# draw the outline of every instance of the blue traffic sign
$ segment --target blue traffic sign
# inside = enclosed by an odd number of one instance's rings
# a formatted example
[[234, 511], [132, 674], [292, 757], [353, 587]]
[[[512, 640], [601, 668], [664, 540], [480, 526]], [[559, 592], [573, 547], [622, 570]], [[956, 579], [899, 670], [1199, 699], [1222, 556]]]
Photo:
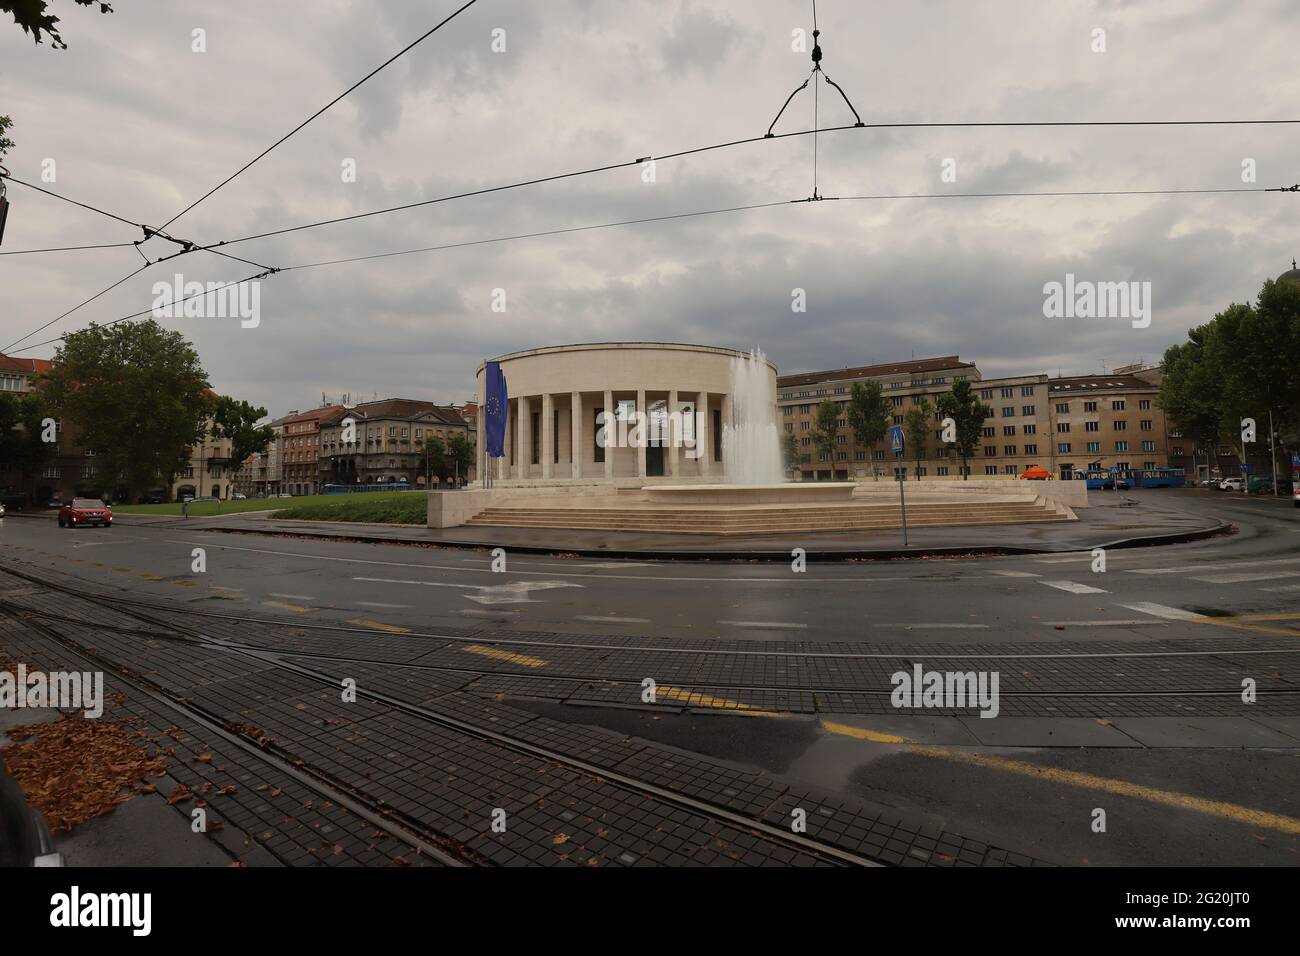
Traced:
[[1293, 468], [1300, 468], [1300, 455], [1295, 455], [1292, 459], [1292, 464]]
[[1244, 473], [1249, 473], [1253, 470], [1253, 466], [1247, 463], [1242, 463], [1240, 466], [1240, 470]]
[[1109, 470], [1112, 474], [1118, 474], [1121, 470], [1118, 464], [1111, 466]]
[[895, 454], [903, 454], [905, 450], [905, 436], [903, 426], [894, 425], [889, 428], [889, 439], [891, 451]]

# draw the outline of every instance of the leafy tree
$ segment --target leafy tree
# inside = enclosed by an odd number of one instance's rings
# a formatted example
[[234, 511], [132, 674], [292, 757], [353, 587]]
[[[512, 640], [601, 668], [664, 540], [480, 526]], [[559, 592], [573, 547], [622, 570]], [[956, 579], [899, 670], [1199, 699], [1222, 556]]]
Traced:
[[231, 460], [233, 469], [237, 470], [250, 455], [265, 452], [274, 436], [274, 429], [269, 425], [260, 425], [256, 423], [267, 416], [267, 409], [253, 406], [248, 401], [238, 401], [230, 397], [220, 396], [216, 401], [213, 413], [213, 432], [216, 438], [230, 440], [232, 444]]
[[800, 457], [798, 437], [794, 433], [784, 434], [782, 441], [782, 455], [784, 466], [787, 471], [794, 471], [799, 463]]
[[178, 332], [166, 330], [152, 319], [106, 326], [95, 325], [67, 336], [43, 382], [50, 405], [65, 419], [78, 425], [80, 445], [99, 454], [106, 486], [125, 485], [131, 498], [157, 486], [160, 478], [169, 484], [189, 454], [188, 450], [202, 440], [206, 418], [213, 411], [208, 380], [194, 348]]
[[1223, 429], [1223, 412], [1222, 379], [1212, 367], [1205, 343], [1210, 333], [1207, 326], [1190, 330], [1188, 342], [1171, 346], [1166, 350], [1162, 364], [1164, 374], [1160, 385], [1159, 402], [1174, 430], [1186, 435], [1205, 452], [1208, 465], [1212, 456], [1217, 459], [1217, 450]]
[[813, 443], [819, 454], [825, 456], [832, 464], [833, 470], [833, 456], [837, 445], [838, 425], [840, 412], [837, 402], [826, 400], [819, 404], [816, 412], [812, 430]]
[[53, 417], [42, 395], [36, 391], [22, 396], [0, 393], [0, 464], [10, 466], [27, 479], [25, 490], [28, 494], [34, 494], [41, 466], [53, 457], [54, 444], [42, 441], [42, 422], [47, 417]]
[[980, 445], [983, 426], [989, 411], [978, 399], [968, 380], [963, 379], [954, 383], [951, 390], [938, 398], [938, 409], [942, 416], [952, 418], [956, 426], [956, 440], [954, 444], [961, 459], [963, 481], [969, 478], [969, 461], [975, 454]]
[[927, 397], [922, 396], [920, 403], [912, 406], [906, 411], [904, 423], [907, 443], [910, 447], [915, 472], [919, 481], [919, 462], [925, 458], [926, 445], [932, 425], [932, 418], [935, 409]]
[[[46, 12], [49, 0], [0, 0], [0, 12], [6, 12], [12, 15], [16, 24], [33, 37], [35, 43], [41, 44], [42, 32], [49, 37], [52, 49], [67, 49], [67, 45], [63, 40], [56, 25], [61, 19]], [[73, 0], [76, 4], [88, 7], [98, 6], [102, 15], [113, 12], [111, 5], [101, 0]]]
[[448, 453], [458, 476], [462, 478], [467, 478], [474, 459], [474, 447], [470, 440], [465, 434], [456, 433], [451, 438], [448, 444]]
[[857, 445], [869, 451], [886, 436], [890, 422], [890, 404], [884, 396], [880, 384], [874, 381], [868, 381], [864, 383], [855, 383], [852, 387], [848, 403], [847, 418]]
[[6, 115], [0, 115], [0, 160], [2, 160], [7, 152], [14, 148], [15, 144], [6, 134], [11, 129], [13, 124], [11, 118]]
[[426, 480], [426, 487], [432, 484], [432, 479], [435, 475], [440, 478], [444, 477], [450, 470], [446, 444], [441, 437], [431, 434], [427, 434], [424, 443], [423, 454], [417, 465], [417, 476], [423, 476]]

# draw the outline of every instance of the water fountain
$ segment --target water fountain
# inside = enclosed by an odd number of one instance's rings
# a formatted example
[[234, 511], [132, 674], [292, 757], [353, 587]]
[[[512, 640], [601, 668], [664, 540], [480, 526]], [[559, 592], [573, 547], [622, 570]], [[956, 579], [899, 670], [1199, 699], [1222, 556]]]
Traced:
[[779, 484], [785, 480], [779, 431], [775, 418], [776, 397], [765, 356], [757, 347], [746, 355], [738, 355], [732, 360], [731, 375], [732, 408], [731, 421], [724, 423], [722, 441], [724, 468], [729, 483], [745, 485]]

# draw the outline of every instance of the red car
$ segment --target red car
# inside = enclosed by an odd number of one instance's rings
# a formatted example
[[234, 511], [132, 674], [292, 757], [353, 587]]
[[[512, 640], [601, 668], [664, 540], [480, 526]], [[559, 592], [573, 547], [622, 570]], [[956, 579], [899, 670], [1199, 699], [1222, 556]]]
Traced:
[[72, 527], [96, 524], [111, 528], [112, 520], [111, 508], [100, 499], [88, 498], [76, 498], [64, 503], [58, 514], [58, 527]]

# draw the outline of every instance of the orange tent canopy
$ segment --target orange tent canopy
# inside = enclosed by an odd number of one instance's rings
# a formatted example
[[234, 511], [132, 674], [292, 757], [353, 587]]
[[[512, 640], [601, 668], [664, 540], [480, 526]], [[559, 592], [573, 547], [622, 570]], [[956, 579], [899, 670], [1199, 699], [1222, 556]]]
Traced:
[[1039, 480], [1051, 478], [1051, 473], [1047, 470], [1038, 466], [1032, 466], [1025, 471], [1020, 477], [1023, 479], [1035, 479]]

